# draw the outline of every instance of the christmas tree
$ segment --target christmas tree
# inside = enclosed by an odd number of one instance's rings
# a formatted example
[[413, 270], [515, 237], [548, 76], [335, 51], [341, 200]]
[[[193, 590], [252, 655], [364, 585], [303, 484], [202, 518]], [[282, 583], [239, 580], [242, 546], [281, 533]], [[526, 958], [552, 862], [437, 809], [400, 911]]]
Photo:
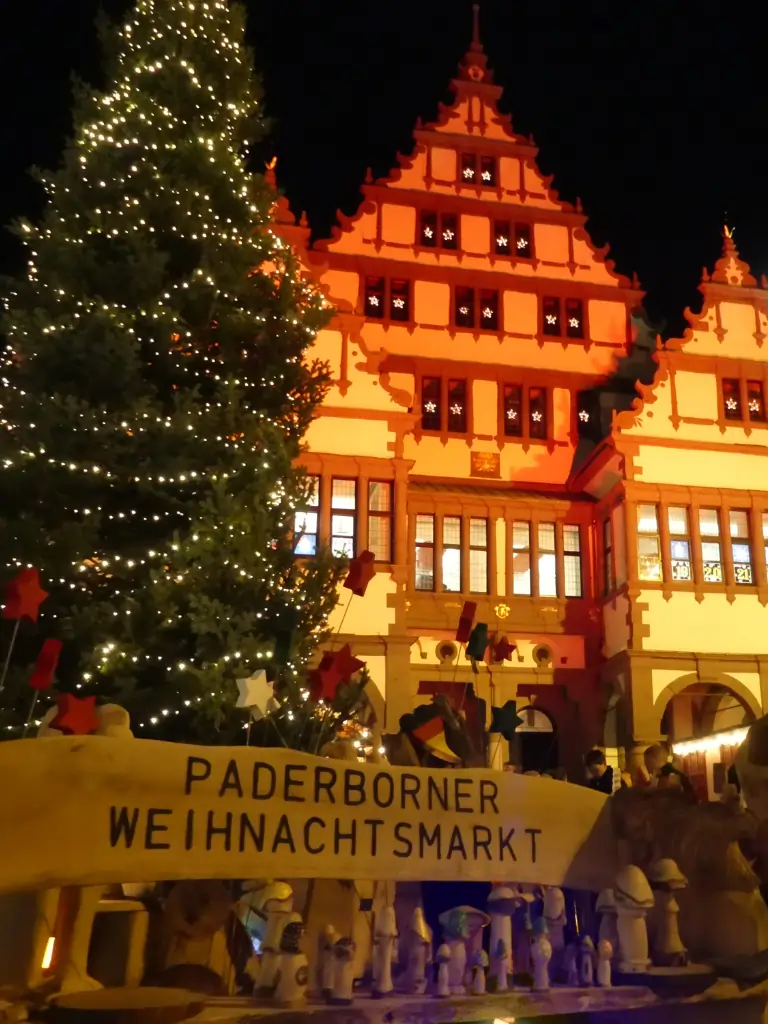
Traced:
[[[263, 132], [259, 88], [243, 41], [244, 11], [219, 0], [140, 0], [124, 25], [104, 32], [107, 90], [78, 89], [74, 111], [75, 133], [58, 171], [40, 176], [49, 200], [40, 225], [17, 224], [28, 253], [27, 277], [7, 287], [5, 305], [7, 356], [0, 380], [0, 583], [25, 566], [38, 567], [47, 598], [36, 629], [25, 622], [13, 653], [7, 688], [0, 695], [0, 735], [14, 737], [30, 703], [24, 680], [44, 637], [63, 640], [56, 689], [81, 695], [95, 693], [128, 707], [139, 736], [230, 741], [243, 735], [243, 712], [234, 713], [238, 679], [264, 666], [291, 700], [299, 699], [304, 668], [336, 600], [340, 563], [322, 554], [298, 563], [293, 554], [295, 515], [307, 501], [307, 479], [293, 466], [305, 431], [328, 386], [327, 368], [305, 357], [327, 314], [324, 301], [302, 276], [290, 251], [269, 228], [274, 193], [262, 177], [252, 177], [245, 166], [246, 146]], [[0, 633], [0, 656], [6, 652], [10, 630]]]

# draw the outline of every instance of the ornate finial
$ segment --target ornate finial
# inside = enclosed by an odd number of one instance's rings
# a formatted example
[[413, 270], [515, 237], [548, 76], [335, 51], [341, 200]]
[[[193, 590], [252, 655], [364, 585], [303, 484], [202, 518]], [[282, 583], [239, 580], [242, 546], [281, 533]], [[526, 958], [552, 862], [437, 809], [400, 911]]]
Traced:
[[480, 41], [479, 28], [479, 16], [480, 6], [477, 2], [472, 5], [473, 19], [473, 30], [471, 48], [472, 52], [482, 52], [482, 45]]
[[735, 233], [735, 228], [729, 228], [726, 222], [724, 226], [724, 237], [727, 239], [733, 239], [734, 231]]
[[[735, 228], [729, 227], [726, 220], [723, 229], [723, 248], [721, 257], [717, 261], [709, 279], [714, 283], [746, 287], [756, 287], [756, 281], [752, 275], [748, 264], [741, 259], [734, 240]], [[704, 276], [703, 281], [708, 280]]]

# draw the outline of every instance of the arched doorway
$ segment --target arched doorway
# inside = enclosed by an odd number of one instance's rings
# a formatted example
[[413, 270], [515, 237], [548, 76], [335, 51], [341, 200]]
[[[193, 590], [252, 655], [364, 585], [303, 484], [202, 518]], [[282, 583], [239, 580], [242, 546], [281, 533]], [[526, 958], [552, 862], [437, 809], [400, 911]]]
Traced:
[[531, 705], [522, 708], [517, 712], [523, 720], [515, 731], [516, 762], [522, 771], [535, 771], [541, 773], [553, 773], [559, 766], [559, 754], [556, 730], [553, 722], [547, 713]]

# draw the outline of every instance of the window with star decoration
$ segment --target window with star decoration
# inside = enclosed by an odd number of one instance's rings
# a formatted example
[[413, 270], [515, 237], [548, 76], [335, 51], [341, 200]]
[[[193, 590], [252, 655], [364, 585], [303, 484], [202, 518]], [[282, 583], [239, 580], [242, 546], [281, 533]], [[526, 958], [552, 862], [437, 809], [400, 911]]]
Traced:
[[431, 432], [444, 431], [450, 433], [465, 434], [467, 430], [467, 380], [451, 379], [444, 383], [444, 379], [437, 377], [423, 377], [421, 389], [421, 420], [422, 430]]
[[754, 380], [743, 380], [735, 378], [723, 378], [721, 382], [724, 415], [727, 420], [758, 422], [766, 422], [764, 399], [763, 386], [762, 381]]
[[513, 223], [509, 221], [494, 221], [494, 227], [493, 246], [495, 255], [502, 256], [509, 256], [519, 259], [533, 259], [532, 233], [530, 225], [525, 223]]
[[460, 183], [464, 185], [471, 185], [483, 187], [495, 187], [497, 182], [496, 158], [492, 156], [482, 156], [478, 154], [466, 153], [461, 155], [460, 168]]
[[545, 440], [548, 435], [547, 411], [548, 407], [546, 388], [532, 386], [525, 388], [520, 384], [504, 384], [502, 395], [503, 404], [502, 408], [503, 432], [506, 437]]
[[464, 287], [456, 287], [454, 294], [454, 326], [481, 330], [498, 330], [499, 324], [499, 300], [498, 291], [487, 289], [475, 289]]
[[580, 299], [570, 298], [562, 300], [558, 297], [549, 297], [542, 298], [542, 329], [545, 336], [564, 337], [579, 339], [584, 337], [583, 303]]
[[410, 320], [410, 282], [406, 279], [395, 279], [389, 280], [383, 277], [377, 277], [367, 276], [365, 280], [365, 314], [368, 318], [393, 320], [406, 322]]
[[452, 214], [423, 211], [420, 216], [419, 229], [419, 236], [416, 244], [423, 247], [434, 248], [440, 248], [446, 250], [458, 250], [458, 220], [456, 215]]

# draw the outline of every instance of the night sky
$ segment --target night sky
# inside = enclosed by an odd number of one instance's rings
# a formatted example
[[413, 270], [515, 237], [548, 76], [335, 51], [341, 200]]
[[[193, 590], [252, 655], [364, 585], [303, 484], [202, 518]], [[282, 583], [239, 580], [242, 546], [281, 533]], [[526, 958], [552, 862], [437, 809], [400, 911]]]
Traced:
[[[736, 227], [735, 241], [755, 272], [768, 274], [768, 77], [765, 73], [765, 43], [755, 5], [648, 0], [645, 4], [598, 4], [591, 0], [483, 0], [480, 33], [517, 132], [533, 134], [540, 149], [539, 163], [566, 200], [582, 199], [592, 236], [599, 245], [608, 241], [619, 271], [637, 273], [648, 294], [647, 308], [666, 333], [681, 327], [683, 307], [696, 302], [701, 267], [717, 259], [724, 216]], [[326, 235], [338, 209], [353, 213], [367, 165], [379, 176], [395, 165], [396, 151], [410, 152], [415, 118], [431, 120], [471, 36], [470, 0], [354, 0], [247, 0], [250, 42], [265, 85], [267, 110], [274, 120], [271, 140], [258, 157], [278, 154], [278, 180], [296, 210], [306, 209], [316, 235]], [[25, 172], [30, 165], [55, 166], [70, 126], [71, 71], [92, 81], [100, 69], [94, 22], [99, 0], [35, 0], [4, 5], [0, 18], [0, 223], [40, 211], [41, 198]], [[16, 243], [5, 234], [0, 245], [0, 270], [15, 270], [20, 263]], [[103, 0], [109, 14], [120, 14], [128, 7], [124, 0]]]

